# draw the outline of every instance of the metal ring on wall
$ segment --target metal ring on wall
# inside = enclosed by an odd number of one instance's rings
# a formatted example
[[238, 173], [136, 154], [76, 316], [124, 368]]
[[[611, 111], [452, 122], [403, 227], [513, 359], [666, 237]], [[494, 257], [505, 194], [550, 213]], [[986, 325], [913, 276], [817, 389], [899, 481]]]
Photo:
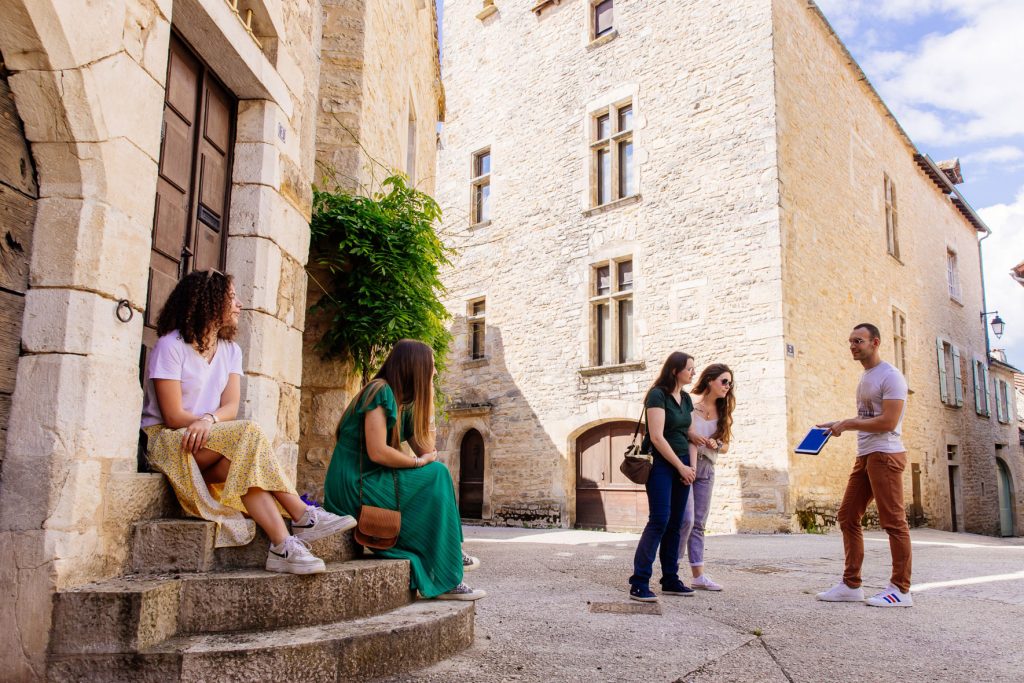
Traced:
[[[128, 323], [133, 319], [134, 311], [128, 299], [122, 299], [117, 302], [115, 313], [116, 318], [123, 323]], [[128, 311], [125, 315], [124, 311]]]

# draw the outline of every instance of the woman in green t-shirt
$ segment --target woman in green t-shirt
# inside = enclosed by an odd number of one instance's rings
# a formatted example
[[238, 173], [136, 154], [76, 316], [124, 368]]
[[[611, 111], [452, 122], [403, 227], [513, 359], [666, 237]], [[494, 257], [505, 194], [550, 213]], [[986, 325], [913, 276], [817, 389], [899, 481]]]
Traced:
[[660, 555], [662, 575], [661, 581], [662, 593], [670, 595], [692, 595], [693, 591], [681, 582], [678, 575], [680, 528], [690, 486], [695, 476], [688, 454], [688, 435], [693, 407], [690, 397], [682, 388], [693, 380], [694, 358], [682, 352], [676, 351], [669, 355], [645, 400], [647, 412], [647, 436], [655, 459], [646, 487], [649, 504], [649, 518], [638, 543], [634, 558], [634, 571], [629, 580], [631, 599], [650, 603], [659, 599], [649, 588], [655, 554]]
[[[476, 566], [479, 562], [461, 553], [462, 529], [451, 476], [446, 466], [438, 462], [432, 433], [434, 360], [431, 348], [420, 341], [402, 340], [396, 344], [373, 380], [353, 398], [342, 417], [338, 429], [338, 439], [325, 480], [325, 508], [329, 511], [345, 510], [356, 516], [362, 504], [401, 510], [401, 526], [395, 546], [386, 550], [373, 550], [380, 557], [410, 560], [411, 566], [411, 587], [427, 598], [475, 600], [487, 595], [483, 590], [474, 590], [462, 582], [464, 569]], [[399, 449], [404, 440], [417, 455], [411, 456]]]

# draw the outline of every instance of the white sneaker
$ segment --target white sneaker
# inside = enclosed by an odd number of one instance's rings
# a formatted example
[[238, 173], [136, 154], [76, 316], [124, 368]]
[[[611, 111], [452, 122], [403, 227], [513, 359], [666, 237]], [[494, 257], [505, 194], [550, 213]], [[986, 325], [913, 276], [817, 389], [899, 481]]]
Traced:
[[441, 600], [451, 600], [472, 601], [477, 600], [486, 596], [486, 592], [480, 589], [473, 589], [464, 583], [460, 583], [454, 588], [437, 596], [436, 599]]
[[822, 601], [833, 602], [860, 602], [864, 600], [863, 588], [850, 588], [842, 581], [826, 591], [817, 594], [817, 599]]
[[463, 570], [466, 571], [472, 570], [478, 568], [481, 564], [479, 559], [473, 556], [467, 554], [463, 550], [462, 555]]
[[283, 573], [288, 573], [304, 575], [324, 572], [326, 568], [323, 560], [313, 555], [309, 548], [308, 543], [294, 536], [290, 536], [279, 546], [271, 545], [265, 567], [267, 571]]
[[694, 589], [713, 591], [722, 591], [722, 586], [710, 579], [706, 574], [703, 574], [698, 577], [693, 577], [691, 584]]
[[887, 589], [874, 595], [866, 601], [867, 605], [879, 607], [909, 607], [913, 606], [913, 602], [910, 592], [904, 593], [890, 583]]
[[328, 536], [354, 528], [357, 524], [357, 520], [349, 515], [339, 516], [315, 506], [308, 506], [306, 512], [300, 520], [293, 521], [291, 527], [294, 536], [308, 543]]

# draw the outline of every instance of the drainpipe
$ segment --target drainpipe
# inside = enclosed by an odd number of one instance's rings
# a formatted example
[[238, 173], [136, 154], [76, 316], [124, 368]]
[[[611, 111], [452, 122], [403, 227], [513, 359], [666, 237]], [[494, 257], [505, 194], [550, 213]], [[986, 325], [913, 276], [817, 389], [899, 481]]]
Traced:
[[[979, 268], [981, 280], [982, 298], [982, 313], [987, 311], [987, 304], [984, 277], [984, 269], [981, 243], [986, 239], [992, 235], [991, 230], [986, 230], [985, 235], [978, 240], [979, 254]], [[985, 357], [986, 367], [989, 367], [991, 362], [991, 354], [989, 332], [986, 316], [981, 315], [981, 322], [985, 338]], [[986, 386], [986, 392], [989, 390]]]

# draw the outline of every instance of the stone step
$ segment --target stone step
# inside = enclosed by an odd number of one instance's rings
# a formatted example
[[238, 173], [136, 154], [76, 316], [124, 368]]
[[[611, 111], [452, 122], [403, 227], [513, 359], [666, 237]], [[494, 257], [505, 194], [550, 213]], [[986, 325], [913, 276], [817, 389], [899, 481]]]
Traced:
[[174, 637], [192, 634], [267, 630], [318, 625], [379, 614], [410, 603], [415, 597], [409, 586], [410, 571], [408, 561], [363, 559], [330, 564], [325, 573], [303, 576], [254, 570], [183, 574], [166, 577], [124, 577], [56, 593], [50, 652], [59, 655], [98, 653], [126, 653], [146, 650]]
[[[196, 519], [158, 519], [141, 521], [133, 525], [131, 560], [132, 572], [139, 574], [159, 574], [209, 571], [248, 568], [261, 568], [265, 566], [269, 543], [267, 535], [257, 527], [254, 540], [245, 546], [214, 548], [215, 526], [213, 522]], [[359, 556], [362, 550], [355, 544], [350, 531], [314, 541], [311, 545], [313, 553], [328, 563], [349, 560]]]
[[304, 683], [359, 681], [401, 673], [433, 664], [467, 647], [472, 643], [474, 630], [474, 607], [472, 602], [418, 601], [385, 614], [326, 625], [275, 630], [243, 634], [213, 634], [176, 638], [137, 653], [70, 655], [51, 655], [47, 679], [57, 682], [129, 682], [146, 683], [219, 681], [224, 683], [279, 680], [300, 680]]

